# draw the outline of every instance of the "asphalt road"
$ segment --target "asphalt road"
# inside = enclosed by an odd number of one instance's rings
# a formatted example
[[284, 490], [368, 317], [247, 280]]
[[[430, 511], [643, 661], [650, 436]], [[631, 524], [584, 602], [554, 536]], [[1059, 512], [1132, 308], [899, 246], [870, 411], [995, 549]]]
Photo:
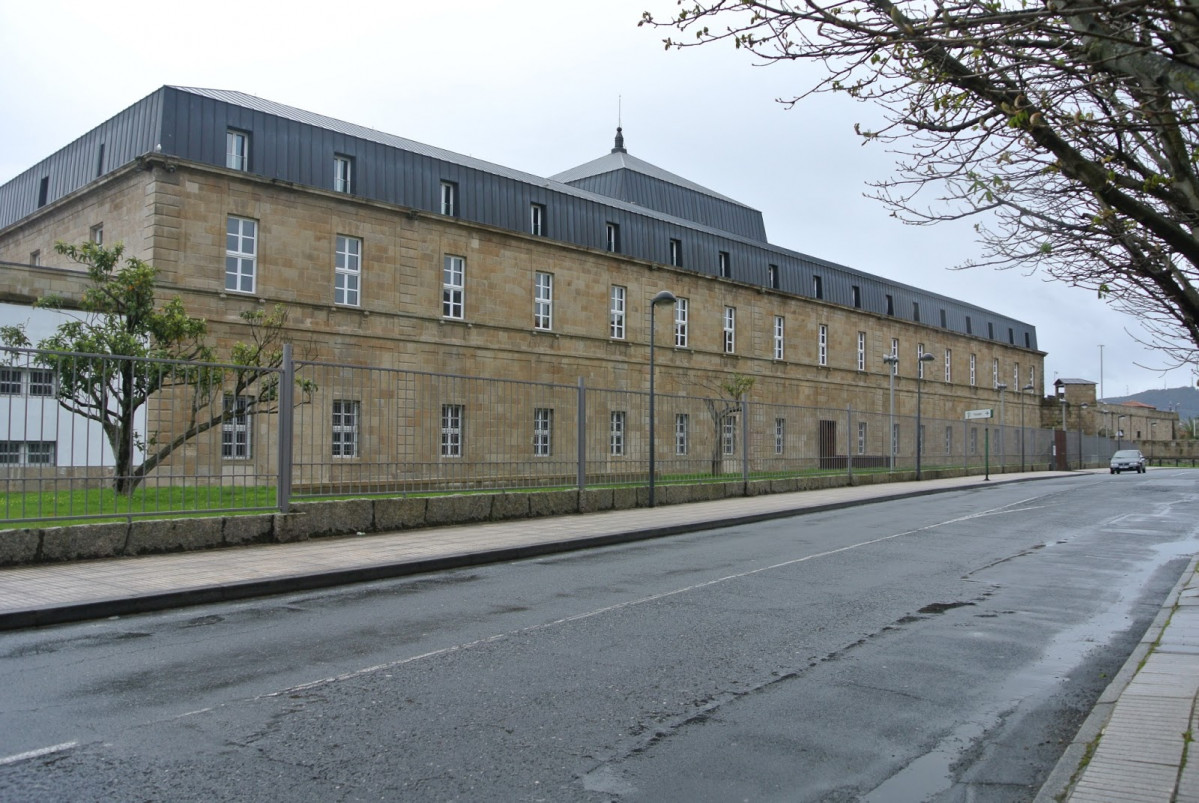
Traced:
[[1199, 546], [1199, 472], [1162, 468], [1143, 475], [1091, 475], [975, 489], [519, 562], [297, 595], [0, 635], [0, 800], [370, 800], [726, 801], [730, 800], [1023, 801], [1032, 796]]

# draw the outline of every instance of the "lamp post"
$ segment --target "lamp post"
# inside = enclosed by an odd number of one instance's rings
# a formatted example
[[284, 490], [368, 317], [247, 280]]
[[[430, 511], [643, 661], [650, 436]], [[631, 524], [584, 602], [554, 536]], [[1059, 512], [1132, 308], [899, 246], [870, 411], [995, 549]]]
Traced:
[[1067, 426], [1067, 402], [1064, 395], [1059, 397], [1061, 413], [1061, 429], [1063, 433], [1063, 438], [1064, 452], [1062, 462], [1065, 466], [1065, 470], [1068, 470]]
[[649, 364], [649, 478], [648, 501], [650, 507], [655, 507], [656, 452], [655, 429], [655, 342], [656, 338], [655, 317], [656, 306], [665, 303], [675, 303], [677, 300], [675, 295], [669, 291], [663, 290], [653, 297], [651, 301], [651, 318]]
[[1026, 441], [1025, 418], [1025, 394], [1030, 391], [1035, 390], [1034, 385], [1030, 383], [1021, 389], [1021, 472], [1025, 472], [1025, 451]]
[[890, 392], [890, 416], [889, 420], [890, 430], [888, 434], [889, 452], [888, 466], [889, 470], [894, 470], [894, 462], [896, 447], [894, 434], [895, 428], [894, 418], [895, 414], [895, 394], [894, 384], [899, 358], [896, 353], [882, 356], [882, 361], [889, 366]]
[[1006, 468], [1006, 443], [1004, 426], [1005, 412], [1005, 392], [1008, 387], [1006, 383], [998, 383], [995, 388], [1000, 392], [1001, 412], [999, 424], [1000, 445], [1001, 457], [1001, 467]]
[[[923, 379], [922, 378], [922, 371], [918, 369], [917, 376], [917, 386], [918, 390], [916, 428], [916, 479], [921, 480], [922, 429], [921, 410], [922, 400], [921, 396]], [[932, 353], [920, 354], [919, 362], [932, 362], [935, 358]]]
[[1084, 411], [1090, 406], [1086, 403], [1082, 403], [1080, 407], [1078, 415], [1079, 452], [1079, 471], [1085, 467], [1083, 456], [1083, 425]]

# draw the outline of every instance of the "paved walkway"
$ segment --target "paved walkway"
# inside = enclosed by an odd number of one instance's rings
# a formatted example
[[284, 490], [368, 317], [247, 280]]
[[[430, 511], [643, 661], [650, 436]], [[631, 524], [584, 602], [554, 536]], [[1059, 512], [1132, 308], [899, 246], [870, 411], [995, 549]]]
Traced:
[[[973, 487], [1081, 474], [1077, 472], [1034, 472], [994, 476], [988, 481], [974, 477], [852, 487], [593, 514], [407, 531], [387, 534], [221, 550], [0, 569], [0, 631], [315, 588], [559, 552]], [[1075, 801], [1199, 801], [1199, 756], [1185, 761], [1199, 690], [1199, 587], [1194, 560], [1132, 656], [1101, 699], [1037, 798], [1038, 803], [1067, 799]], [[1103, 735], [1081, 774], [1077, 774], [1098, 734]]]

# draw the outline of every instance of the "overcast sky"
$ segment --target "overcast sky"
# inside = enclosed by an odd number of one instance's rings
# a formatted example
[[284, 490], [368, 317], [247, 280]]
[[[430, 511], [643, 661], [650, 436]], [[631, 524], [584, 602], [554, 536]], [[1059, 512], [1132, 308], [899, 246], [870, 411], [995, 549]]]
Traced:
[[664, 18], [675, 9], [674, 0], [536, 0], [429, 2], [243, 2], [222, 5], [111, 0], [102, 4], [43, 0], [0, 5], [0, 47], [8, 65], [0, 94], [6, 124], [0, 132], [0, 184], [164, 84], [237, 90], [546, 177], [600, 156], [611, 148], [620, 105], [628, 152], [762, 211], [770, 242], [980, 305], [1036, 325], [1049, 385], [1059, 376], [1100, 380], [1100, 343], [1103, 348], [1103, 385], [1107, 396], [1194, 383], [1189, 371], [1161, 373], [1161, 358], [1136, 343], [1137, 322], [1108, 310], [1093, 294], [1015, 271], [948, 270], [978, 254], [969, 224], [910, 228], [893, 219], [881, 204], [863, 197], [868, 181], [892, 175], [892, 157], [881, 146], [861, 146], [852, 124], [874, 120], [870, 107], [825, 95], [788, 110], [774, 100], [809, 86], [805, 65], [757, 66], [730, 46], [665, 52], [661, 32], [636, 26], [643, 9]]

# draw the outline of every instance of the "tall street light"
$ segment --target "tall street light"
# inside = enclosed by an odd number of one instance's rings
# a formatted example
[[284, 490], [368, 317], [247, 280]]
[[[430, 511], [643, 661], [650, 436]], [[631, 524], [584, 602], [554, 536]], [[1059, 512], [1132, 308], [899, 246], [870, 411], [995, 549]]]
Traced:
[[655, 429], [655, 351], [656, 329], [655, 310], [658, 305], [667, 303], [674, 304], [677, 300], [676, 296], [669, 291], [663, 290], [653, 297], [651, 304], [651, 318], [649, 364], [649, 478], [648, 503], [650, 507], [655, 507], [656, 452]]
[[1025, 418], [1025, 393], [1035, 390], [1035, 386], [1031, 383], [1021, 388], [1021, 472], [1025, 472], [1025, 451], [1026, 441]]
[[1004, 426], [1005, 414], [1005, 392], [1008, 387], [1006, 383], [998, 383], [995, 388], [1000, 392], [1001, 408], [1001, 412], [999, 424], [1000, 445], [1001, 453], [1001, 465], [1006, 471], [1006, 443]]
[[899, 358], [896, 353], [882, 356], [882, 361], [889, 366], [890, 394], [890, 430], [887, 436], [889, 445], [888, 469], [895, 470], [894, 462], [896, 449], [895, 436], [895, 424], [894, 420], [895, 414], [895, 379]]
[[1083, 457], [1083, 425], [1084, 411], [1090, 407], [1087, 403], [1082, 403], [1079, 409], [1078, 416], [1079, 450], [1079, 471], [1085, 467]]
[[1068, 446], [1067, 423], [1067, 402], [1064, 393], [1059, 399], [1061, 406], [1061, 427], [1063, 434], [1063, 452], [1061, 461], [1064, 466], [1064, 470], [1068, 470]]
[[[922, 370], [923, 366], [919, 366], [920, 370], [917, 373], [917, 380], [918, 396], [916, 426], [916, 479], [921, 480], [922, 427], [921, 413]], [[935, 358], [932, 353], [926, 353], [919, 356], [919, 362], [932, 362]]]

